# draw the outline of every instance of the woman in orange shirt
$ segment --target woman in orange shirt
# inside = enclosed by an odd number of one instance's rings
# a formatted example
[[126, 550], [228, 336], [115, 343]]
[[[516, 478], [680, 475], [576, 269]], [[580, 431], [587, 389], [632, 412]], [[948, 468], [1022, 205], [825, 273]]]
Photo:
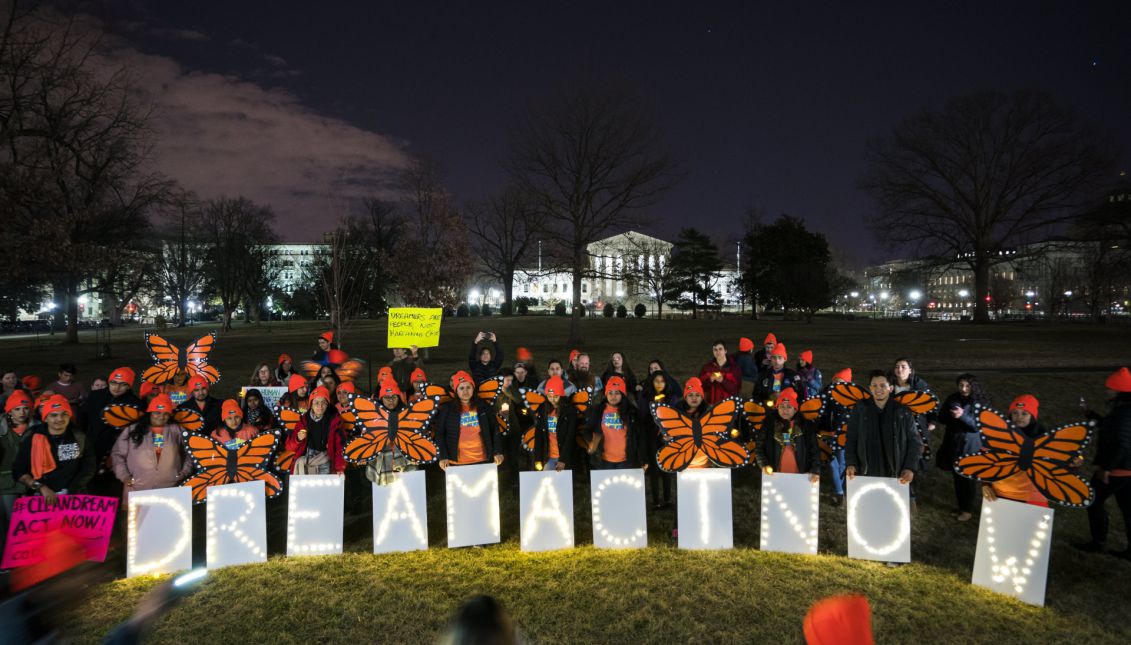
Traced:
[[817, 430], [814, 424], [797, 415], [798, 397], [796, 390], [788, 387], [777, 394], [773, 413], [768, 416], [759, 433], [757, 444], [758, 459], [766, 476], [776, 473], [808, 473], [811, 482], [818, 482], [821, 465]]
[[[991, 502], [999, 498], [1045, 507], [1049, 506], [1048, 502], [1024, 472], [1018, 472], [1007, 478], [982, 487], [983, 496]], [[1008, 409], [1011, 421], [1016, 428], [1030, 438], [1037, 438], [1047, 433], [1047, 429], [1038, 422], [1039, 400], [1031, 394], [1024, 394], [1014, 399]]]
[[434, 422], [435, 438], [439, 448], [439, 464], [442, 470], [451, 465], [465, 465], [492, 462], [498, 465], [503, 462], [501, 438], [498, 433], [497, 421], [491, 407], [475, 396], [475, 383], [467, 371], [460, 371], [452, 376], [450, 384], [456, 398], [440, 409]]
[[590, 447], [590, 453], [599, 455], [597, 469], [622, 469], [647, 468], [646, 444], [636, 420], [636, 414], [631, 408], [628, 395], [628, 385], [624, 379], [619, 376], [614, 375], [609, 377], [605, 384], [605, 399], [603, 403], [589, 407], [587, 427], [593, 428], [593, 441]]
[[545, 388], [546, 401], [535, 411], [534, 467], [537, 471], [542, 469], [559, 471], [569, 468], [574, 462], [577, 415], [576, 409], [565, 397], [565, 382], [561, 376], [552, 376], [546, 381]]

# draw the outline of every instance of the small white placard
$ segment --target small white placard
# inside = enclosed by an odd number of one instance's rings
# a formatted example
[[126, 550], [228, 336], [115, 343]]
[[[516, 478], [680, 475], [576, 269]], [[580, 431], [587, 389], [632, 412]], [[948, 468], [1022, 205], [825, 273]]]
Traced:
[[127, 577], [172, 573], [192, 568], [192, 488], [180, 486], [170, 488], [128, 492], [127, 501]]
[[449, 548], [487, 544], [500, 542], [500, 517], [498, 487], [498, 469], [494, 463], [460, 466], [450, 466], [445, 470], [448, 542]]
[[427, 502], [425, 472], [418, 470], [396, 473], [394, 482], [384, 485], [372, 484], [373, 549], [373, 553], [382, 553], [424, 550], [428, 548]]
[[818, 541], [819, 484], [809, 482], [810, 474], [778, 473], [768, 475], [762, 473], [761, 496], [760, 550], [804, 554], [817, 554]]
[[288, 483], [287, 556], [341, 554], [343, 546], [344, 498], [344, 476], [337, 474], [323, 475], [290, 475]]
[[256, 481], [208, 487], [206, 503], [207, 557], [207, 568], [212, 569], [226, 566], [260, 562], [265, 562], [267, 558], [264, 481]]
[[645, 479], [643, 469], [626, 470], [591, 470], [591, 492], [593, 541], [595, 547], [619, 549], [628, 548], [642, 548], [647, 546], [647, 529]]
[[733, 549], [731, 470], [720, 468], [685, 469], [677, 474], [678, 509], [678, 547], [684, 549]]
[[572, 470], [561, 471], [520, 471], [520, 546], [522, 551], [544, 551], [574, 547], [574, 529], [572, 479]]
[[1053, 509], [998, 498], [995, 502], [983, 501], [972, 580], [972, 584], [1014, 597], [1028, 604], [1044, 606], [1053, 522]]
[[847, 481], [847, 502], [848, 556], [852, 558], [878, 561], [906, 563], [911, 561], [910, 520], [910, 487], [894, 478], [859, 476]]

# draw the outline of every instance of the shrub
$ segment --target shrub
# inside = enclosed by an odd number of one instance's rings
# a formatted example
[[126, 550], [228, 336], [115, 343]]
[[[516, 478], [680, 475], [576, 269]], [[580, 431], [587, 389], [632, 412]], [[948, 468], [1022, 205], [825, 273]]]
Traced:
[[603, 308], [603, 316], [607, 318], [613, 318], [615, 309], [612, 303], [606, 303]]
[[565, 303], [560, 301], [554, 305], [554, 309], [555, 315], [562, 316], [567, 316], [567, 309]]
[[481, 316], [488, 316], [492, 315], [492, 309], [490, 305], [485, 303], [481, 309]]
[[508, 316], [512, 315], [513, 311], [512, 302], [504, 302], [500, 307], [500, 314], [504, 316]]
[[634, 308], [634, 315], [638, 318], [642, 318], [646, 316], [647, 312], [647, 307], [642, 303], [638, 303]]
[[469, 306], [465, 303], [461, 303], [458, 307], [456, 311], [456, 316], [462, 318], [469, 316]]
[[525, 299], [520, 299], [517, 304], [517, 313], [523, 316], [527, 315], [528, 311], [528, 305]]
[[623, 304], [619, 304], [616, 309], [616, 318], [627, 318], [627, 309]]
[[477, 317], [481, 315], [480, 306], [472, 304], [469, 309], [469, 315], [472, 317]]

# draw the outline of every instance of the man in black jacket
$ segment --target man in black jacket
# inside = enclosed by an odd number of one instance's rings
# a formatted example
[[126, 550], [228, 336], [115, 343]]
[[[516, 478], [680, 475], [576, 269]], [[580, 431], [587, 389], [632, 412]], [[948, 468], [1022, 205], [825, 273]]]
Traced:
[[503, 362], [503, 355], [496, 336], [493, 332], [479, 332], [471, 344], [468, 359], [469, 371], [476, 385], [486, 380], [494, 377], [498, 374]]
[[221, 425], [222, 402], [209, 394], [209, 383], [202, 376], [194, 376], [189, 380], [187, 388], [191, 396], [178, 408], [195, 411], [202, 416], [203, 424], [198, 433], [207, 436]]
[[135, 377], [135, 371], [128, 367], [120, 367], [110, 373], [107, 389], [91, 391], [81, 406], [81, 417], [83, 421], [87, 438], [91, 441], [97, 466], [96, 474], [87, 487], [92, 494], [117, 497], [121, 494], [121, 484], [115, 476], [109, 460], [110, 453], [121, 430], [103, 422], [102, 411], [108, 406], [118, 404], [131, 404], [144, 408], [140, 398], [133, 392], [132, 387]]
[[[1092, 538], [1090, 542], [1073, 545], [1082, 550], [1100, 552], [1105, 549], [1110, 519], [1104, 505], [1109, 497], [1114, 496], [1122, 514], [1126, 534], [1131, 541], [1131, 372], [1126, 366], [1106, 378], [1105, 385], [1113, 395], [1111, 412], [1099, 421], [1096, 454], [1094, 460], [1096, 470], [1091, 482], [1095, 492], [1095, 498], [1088, 510], [1089, 524]], [[1122, 551], [1112, 552], [1117, 556], [1131, 560], [1131, 543]]]
[[901, 484], [909, 484], [914, 478], [921, 450], [921, 445], [914, 418], [910, 410], [891, 401], [892, 388], [885, 371], [875, 370], [870, 375], [869, 388], [873, 399], [857, 403], [847, 422], [846, 457], [846, 477], [850, 480], [858, 475], [877, 477], [898, 477]]

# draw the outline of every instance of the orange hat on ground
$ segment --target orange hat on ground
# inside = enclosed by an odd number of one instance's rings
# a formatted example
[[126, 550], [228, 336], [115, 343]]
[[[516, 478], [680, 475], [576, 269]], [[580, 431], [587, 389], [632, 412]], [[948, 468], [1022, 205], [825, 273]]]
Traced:
[[155, 392], [159, 395], [162, 391], [162, 388], [155, 384], [144, 380], [139, 387], [139, 393], [140, 397], [145, 398]]
[[312, 405], [315, 400], [319, 399], [323, 399], [329, 402], [330, 400], [330, 396], [329, 391], [325, 388], [320, 386], [314, 389], [311, 393], [309, 399], [309, 401]]
[[54, 394], [49, 397], [41, 405], [40, 413], [43, 418], [52, 413], [57, 412], [64, 412], [69, 416], [74, 416], [72, 407], [66, 398], [62, 395], [58, 394]]
[[5, 401], [4, 412], [9, 413], [15, 409], [21, 407], [31, 407], [32, 403], [31, 399], [23, 390], [14, 390]]
[[790, 387], [784, 389], [778, 393], [775, 399], [776, 405], [779, 406], [786, 401], [790, 402], [795, 409], [798, 408], [798, 396], [796, 390]]
[[203, 376], [195, 375], [187, 382], [187, 390], [190, 392], [194, 392], [199, 387], [209, 388], [209, 383]]
[[744, 337], [740, 337], [738, 346], [740, 352], [748, 352], [754, 349], [754, 345], [751, 339]]
[[337, 389], [338, 392], [345, 392], [355, 394], [357, 394], [356, 385], [351, 381], [347, 381], [340, 384]]
[[808, 364], [813, 364], [813, 352], [810, 350], [804, 350], [799, 354], [799, 358], [804, 361]]
[[704, 392], [701, 380], [697, 377], [691, 377], [686, 382], [684, 386], [684, 395], [693, 392], [695, 392], [702, 396]]
[[289, 361], [293, 363], [293, 358], [288, 354], [284, 353], [280, 354], [277, 360], [277, 365], [282, 365], [284, 362]]
[[1027, 411], [1034, 419], [1038, 419], [1039, 402], [1037, 398], [1029, 394], [1022, 394], [1014, 399], [1009, 406], [1008, 411], [1021, 410]]
[[786, 347], [783, 343], [778, 343], [768, 355], [772, 357], [775, 356], [779, 356], [784, 359], [788, 359], [788, 355]]
[[1121, 367], [1120, 369], [1108, 376], [1105, 382], [1105, 387], [1114, 391], [1127, 393], [1131, 391], [1131, 371], [1126, 367]]
[[870, 607], [867, 598], [861, 595], [839, 595], [820, 600], [811, 607], [804, 620], [803, 629], [806, 642], [810, 645], [872, 645], [874, 641], [871, 623]]
[[389, 396], [395, 396], [399, 398], [403, 397], [403, 393], [397, 384], [392, 378], [381, 381], [378, 391], [379, 397], [382, 398]]
[[547, 395], [554, 394], [559, 396], [564, 395], [565, 386], [564, 385], [564, 380], [559, 376], [552, 376], [547, 381], [545, 387], [545, 392]]
[[844, 368], [834, 374], [833, 379], [836, 380], [842, 380], [848, 383], [852, 383], [852, 378], [853, 376], [851, 368]]
[[294, 392], [299, 389], [307, 386], [306, 378], [297, 373], [290, 376], [287, 383], [288, 392]]
[[455, 392], [460, 384], [465, 383], [465, 382], [471, 384], [474, 388], [474, 380], [468, 372], [461, 370], [452, 375], [450, 382], [451, 391]]
[[161, 412], [172, 413], [176, 407], [171, 398], [165, 394], [160, 394], [151, 400], [147, 407], [147, 412]]
[[618, 391], [623, 395], [627, 395], [627, 387], [623, 378], [619, 376], [611, 376], [605, 384], [604, 390], [606, 395], [613, 390]]
[[37, 392], [41, 389], [42, 381], [39, 376], [31, 375], [27, 375], [21, 378], [21, 383], [23, 387], [33, 393]]
[[423, 369], [419, 368], [415, 368], [412, 372], [410, 376], [410, 382], [415, 383], [422, 381], [427, 381], [427, 376]]
[[119, 367], [110, 374], [107, 380], [109, 382], [121, 382], [132, 386], [136, 376], [136, 374], [134, 370], [128, 367]]
[[334, 331], [327, 331], [319, 334], [318, 338], [325, 340], [330, 343], [333, 343], [334, 337]]
[[771, 332], [766, 335], [763, 341], [763, 345], [770, 344], [777, 344], [777, 339], [775, 335]]
[[241, 419], [243, 418], [243, 413], [238, 402], [233, 399], [226, 399], [222, 405], [222, 419], [226, 419], [232, 416], [235, 416]]
[[533, 356], [530, 350], [524, 347], [520, 347], [516, 349], [516, 360], [520, 362], [528, 362], [532, 360]]

